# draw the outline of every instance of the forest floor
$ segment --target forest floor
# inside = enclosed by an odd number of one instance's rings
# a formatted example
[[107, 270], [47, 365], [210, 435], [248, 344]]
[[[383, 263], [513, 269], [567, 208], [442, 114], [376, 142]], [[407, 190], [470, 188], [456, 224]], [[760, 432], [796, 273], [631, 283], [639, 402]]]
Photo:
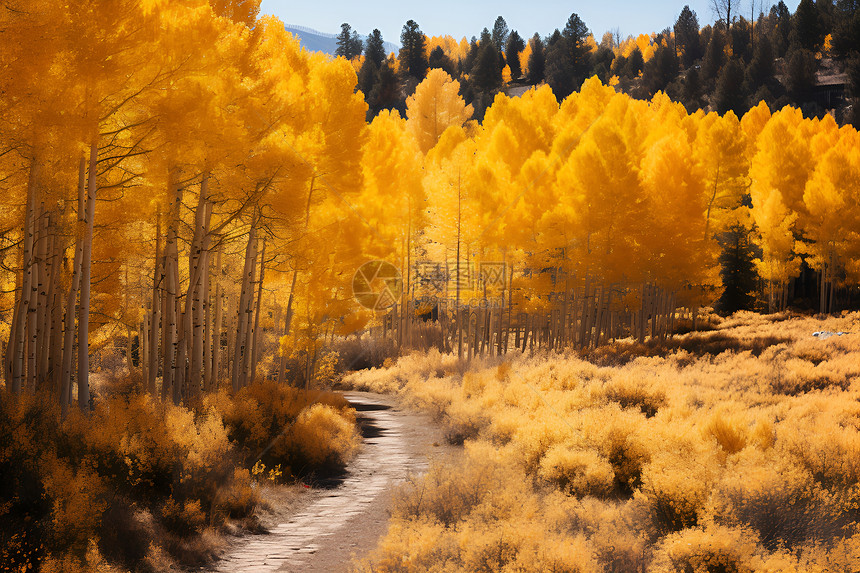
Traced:
[[429, 415], [404, 408], [395, 397], [363, 392], [345, 392], [345, 396], [357, 411], [363, 437], [363, 449], [342, 477], [310, 485], [268, 487], [263, 491], [267, 506], [260, 517], [267, 533], [237, 538], [222, 555], [214, 570], [225, 572], [239, 571], [255, 573], [274, 572], [346, 572], [351, 570], [353, 561], [372, 551], [387, 530], [392, 489], [412, 476], [425, 472], [431, 460], [451, 454], [453, 448], [446, 444], [442, 431]]

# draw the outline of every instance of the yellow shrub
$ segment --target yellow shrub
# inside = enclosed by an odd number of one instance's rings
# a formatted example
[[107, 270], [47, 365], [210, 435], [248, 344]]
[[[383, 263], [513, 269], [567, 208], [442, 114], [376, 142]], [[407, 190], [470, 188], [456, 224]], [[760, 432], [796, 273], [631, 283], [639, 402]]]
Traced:
[[727, 573], [753, 573], [757, 548], [755, 534], [748, 530], [713, 525], [704, 527], [686, 529], [680, 532], [668, 536], [658, 545], [654, 560], [648, 569], [648, 573], [672, 573], [679, 571], [694, 573], [708, 573], [717, 571]]
[[360, 438], [356, 430], [354, 417], [347, 418], [344, 413], [335, 411], [331, 407], [320, 404], [314, 404], [300, 414], [289, 432], [288, 448], [294, 453], [292, 467], [307, 467], [313, 472], [342, 470], [357, 452], [360, 446]]
[[610, 463], [593, 450], [573, 449], [563, 445], [557, 445], [550, 448], [540, 463], [539, 476], [553, 483], [563, 491], [579, 497], [588, 495], [602, 498], [610, 494], [613, 488], [615, 474]]
[[726, 419], [722, 416], [718, 414], [713, 416], [711, 420], [705, 428], [704, 432], [715, 440], [719, 446], [727, 454], [734, 454], [740, 451], [746, 447], [748, 439], [746, 430], [738, 423], [734, 421]]

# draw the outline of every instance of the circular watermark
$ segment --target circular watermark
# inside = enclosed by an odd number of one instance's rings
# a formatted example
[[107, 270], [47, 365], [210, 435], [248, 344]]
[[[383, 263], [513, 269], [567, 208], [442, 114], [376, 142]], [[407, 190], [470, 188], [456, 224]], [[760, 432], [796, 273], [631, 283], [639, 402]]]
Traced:
[[402, 291], [403, 283], [400, 271], [393, 265], [385, 261], [371, 261], [362, 265], [355, 273], [352, 284], [354, 299], [364, 307], [376, 311], [381, 311], [387, 309], [396, 304]]

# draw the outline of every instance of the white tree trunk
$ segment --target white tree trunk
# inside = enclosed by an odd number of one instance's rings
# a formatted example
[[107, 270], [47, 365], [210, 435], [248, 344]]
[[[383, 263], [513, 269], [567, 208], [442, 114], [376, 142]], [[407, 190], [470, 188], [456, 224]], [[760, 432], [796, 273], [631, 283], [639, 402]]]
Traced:
[[220, 248], [216, 256], [216, 269], [215, 273], [216, 281], [215, 306], [214, 318], [212, 356], [213, 385], [216, 390], [220, 382], [221, 374], [221, 338], [223, 314], [223, 291], [221, 281], [221, 258], [222, 256]]
[[78, 321], [78, 400], [79, 406], [83, 411], [88, 411], [90, 406], [89, 377], [89, 319], [91, 284], [92, 249], [96, 195], [97, 191], [96, 180], [96, 175], [98, 152], [98, 143], [91, 143], [90, 153], [88, 187], [85, 216], [85, 231], [83, 239], [83, 248], [81, 270], [80, 309]]
[[158, 369], [159, 327], [161, 319], [161, 292], [163, 288], [164, 274], [164, 268], [161, 250], [161, 214], [159, 209], [156, 215], [156, 243], [153, 276], [152, 295], [152, 306], [149, 324], [149, 333], [147, 341], [147, 374], [145, 383], [147, 391], [152, 397], [156, 395], [156, 382]]
[[251, 361], [250, 374], [250, 382], [253, 383], [256, 379], [256, 372], [259, 359], [259, 343], [260, 339], [259, 330], [259, 323], [262, 300], [263, 283], [265, 274], [265, 259], [266, 241], [264, 237], [261, 251], [260, 260], [260, 276], [259, 276], [257, 297], [255, 303], [255, 312], [254, 323], [252, 333], [252, 339], [250, 356]]
[[233, 355], [232, 384], [234, 392], [238, 392], [242, 385], [243, 356], [247, 343], [247, 329], [249, 321], [251, 299], [252, 295], [251, 287], [255, 270], [256, 246], [256, 225], [254, 221], [251, 226], [246, 247], [245, 259], [242, 278], [241, 292], [237, 312], [237, 325]]
[[70, 286], [67, 294], [63, 337], [63, 356], [60, 392], [60, 401], [63, 418], [66, 414], [68, 406], [71, 402], [71, 385], [75, 330], [75, 309], [78, 292], [80, 288], [81, 268], [83, 256], [83, 240], [85, 221], [83, 207], [85, 203], [86, 179], [86, 157], [81, 157], [79, 165], [78, 208], [78, 219], [76, 233], [75, 253], [72, 268], [72, 277]]

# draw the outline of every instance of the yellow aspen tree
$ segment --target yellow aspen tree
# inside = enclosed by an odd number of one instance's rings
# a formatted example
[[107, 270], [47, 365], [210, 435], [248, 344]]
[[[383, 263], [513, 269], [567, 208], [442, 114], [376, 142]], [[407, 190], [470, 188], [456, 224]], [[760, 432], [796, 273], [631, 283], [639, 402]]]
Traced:
[[758, 138], [757, 151], [750, 166], [752, 214], [758, 230], [763, 256], [757, 264], [760, 274], [769, 283], [769, 310], [784, 307], [784, 289], [786, 282], [797, 274], [800, 263], [794, 252], [794, 225], [803, 207], [803, 193], [814, 163], [809, 154], [809, 142], [800, 131], [803, 120], [801, 111], [786, 107], [773, 115]]
[[417, 86], [414, 94], [407, 99], [407, 114], [409, 129], [413, 132], [422, 152], [426, 154], [438, 141], [443, 132], [450, 126], [461, 126], [472, 116], [473, 108], [465, 103], [459, 94], [460, 84], [441, 69], [434, 69], [429, 71], [425, 79]]
[[803, 246], [803, 252], [809, 255], [806, 260], [821, 275], [820, 296], [820, 312], [832, 312], [836, 272], [841, 268], [846, 271], [853, 282], [857, 282], [859, 266], [857, 256], [860, 251], [858, 232], [860, 228], [860, 202], [855, 191], [860, 185], [860, 142], [855, 129], [843, 128], [841, 135], [835, 145], [826, 150], [817, 163], [812, 176], [808, 181], [804, 193], [804, 203], [808, 214], [804, 226], [804, 237], [807, 241]]

